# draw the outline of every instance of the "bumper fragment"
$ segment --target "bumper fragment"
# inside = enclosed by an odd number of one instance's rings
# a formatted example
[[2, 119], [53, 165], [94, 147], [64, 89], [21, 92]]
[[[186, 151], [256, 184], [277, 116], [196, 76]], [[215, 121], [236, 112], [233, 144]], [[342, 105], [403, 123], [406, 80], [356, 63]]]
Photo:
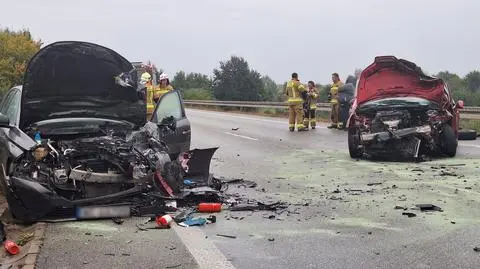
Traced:
[[387, 141], [393, 139], [401, 139], [401, 138], [413, 135], [420, 134], [427, 134], [431, 133], [432, 129], [431, 129], [430, 125], [426, 125], [422, 126], [409, 128], [406, 128], [388, 132], [389, 131], [367, 134], [361, 134], [360, 137], [362, 142], [383, 141]]

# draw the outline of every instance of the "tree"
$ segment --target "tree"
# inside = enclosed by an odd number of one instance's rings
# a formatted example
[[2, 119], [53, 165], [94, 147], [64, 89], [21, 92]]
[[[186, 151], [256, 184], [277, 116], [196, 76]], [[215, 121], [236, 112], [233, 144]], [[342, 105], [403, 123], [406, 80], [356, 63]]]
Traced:
[[181, 71], [177, 72], [172, 81], [173, 86], [177, 89], [179, 89], [183, 91], [185, 90], [192, 89], [203, 89], [209, 91], [211, 91], [212, 87], [212, 82], [210, 78], [206, 75], [199, 73], [190, 73], [186, 74], [184, 71]]
[[458, 91], [465, 89], [465, 82], [458, 75], [451, 73], [447, 71], [442, 71], [437, 74], [436, 77], [440, 78], [448, 85], [449, 89], [453, 91], [453, 92]]
[[214, 97], [218, 100], [247, 101], [257, 101], [261, 99], [261, 95], [260, 94], [263, 88], [263, 84], [259, 73], [250, 69], [248, 62], [244, 59], [233, 55], [227, 62], [220, 62], [220, 69], [214, 69], [213, 91]]
[[3, 94], [6, 90], [15, 85], [19, 85], [23, 83], [23, 75], [27, 66], [28, 62], [36, 52], [38, 52], [43, 43], [39, 40], [35, 41], [28, 30], [12, 31], [8, 29], [0, 29], [0, 94]]
[[478, 71], [472, 71], [466, 75], [464, 79], [467, 89], [472, 92], [480, 92], [480, 72]]
[[178, 71], [173, 78], [172, 83], [173, 86], [177, 89], [182, 89], [182, 90], [186, 88], [186, 75], [184, 71]]
[[360, 76], [361, 74], [361, 73], [363, 70], [359, 68], [356, 68], [354, 71], [354, 75], [357, 80]]
[[263, 101], [276, 101], [278, 96], [278, 87], [276, 83], [270, 77], [266, 76], [265, 75], [262, 79], [263, 87], [260, 92], [260, 100]]
[[206, 75], [199, 73], [190, 73], [186, 76], [187, 88], [190, 89], [199, 88], [211, 91], [212, 87], [212, 82], [210, 78]]

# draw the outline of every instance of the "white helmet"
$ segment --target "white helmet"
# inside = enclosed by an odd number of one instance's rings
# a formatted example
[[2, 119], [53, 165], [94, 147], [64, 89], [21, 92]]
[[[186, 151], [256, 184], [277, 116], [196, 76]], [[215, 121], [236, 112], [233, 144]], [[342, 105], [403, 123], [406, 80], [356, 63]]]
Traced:
[[168, 79], [168, 75], [164, 73], [162, 73], [159, 78], [160, 82], [162, 80], [167, 80]]

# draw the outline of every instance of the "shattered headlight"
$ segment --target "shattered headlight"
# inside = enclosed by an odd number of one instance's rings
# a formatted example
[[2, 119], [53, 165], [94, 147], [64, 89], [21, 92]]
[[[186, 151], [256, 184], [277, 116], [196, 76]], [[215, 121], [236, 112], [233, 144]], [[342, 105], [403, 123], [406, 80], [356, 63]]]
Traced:
[[427, 113], [428, 117], [433, 118], [438, 116], [439, 114], [440, 113], [436, 110], [429, 110], [425, 113]]

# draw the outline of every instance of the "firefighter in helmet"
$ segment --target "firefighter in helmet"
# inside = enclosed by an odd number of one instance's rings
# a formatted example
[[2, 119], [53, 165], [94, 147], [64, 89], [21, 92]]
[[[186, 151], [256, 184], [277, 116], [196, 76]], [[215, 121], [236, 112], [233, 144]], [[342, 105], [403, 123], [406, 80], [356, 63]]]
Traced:
[[173, 88], [170, 84], [170, 82], [167, 74], [163, 73], [162, 73], [159, 78], [159, 83], [158, 87], [154, 89], [153, 99], [156, 104], [162, 96], [166, 93], [173, 90]]
[[303, 123], [303, 115], [304, 117], [303, 108], [303, 104], [304, 100], [302, 98], [302, 92], [305, 92], [305, 88], [303, 84], [299, 81], [297, 73], [292, 73], [291, 79], [287, 84], [285, 89], [285, 93], [288, 99], [289, 113], [289, 131], [293, 132], [297, 126], [298, 131], [304, 131], [308, 130]]
[[338, 73], [333, 73], [332, 76], [332, 83], [329, 95], [329, 97], [331, 105], [331, 116], [332, 124], [327, 128], [338, 128], [340, 107], [338, 96], [339, 88], [343, 86], [343, 82], [341, 81], [339, 76]]
[[316, 104], [319, 94], [318, 90], [317, 90], [314, 82], [309, 80], [308, 84], [308, 88], [306, 91], [306, 98], [307, 96], [306, 105], [306, 111], [304, 121], [304, 126], [308, 129], [310, 124], [312, 129], [316, 129], [316, 108], [317, 108]]

